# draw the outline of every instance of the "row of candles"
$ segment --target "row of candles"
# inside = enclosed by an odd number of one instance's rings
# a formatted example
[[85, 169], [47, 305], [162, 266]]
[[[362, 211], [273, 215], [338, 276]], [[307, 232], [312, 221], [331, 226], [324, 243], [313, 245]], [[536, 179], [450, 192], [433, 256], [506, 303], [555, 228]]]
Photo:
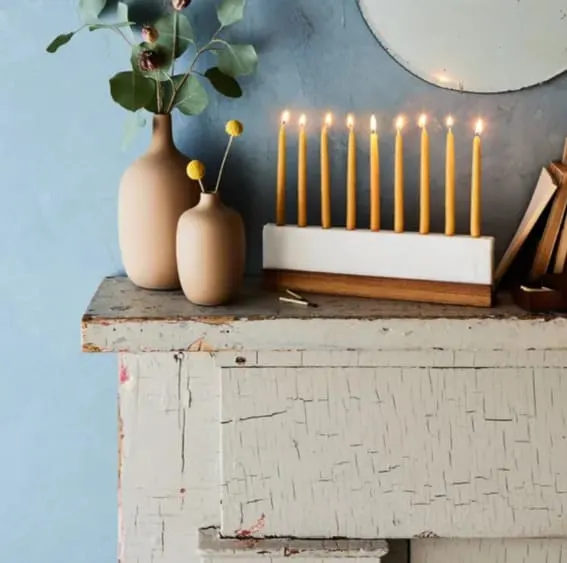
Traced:
[[[447, 121], [445, 176], [445, 235], [455, 235], [455, 197], [456, 193], [454, 119], [448, 116]], [[430, 233], [430, 146], [426, 115], [421, 115], [418, 123], [421, 130], [420, 189], [420, 234]], [[481, 186], [482, 180], [481, 137], [483, 122], [479, 119], [476, 124], [473, 143], [471, 187], [470, 234], [474, 237], [481, 236]], [[401, 115], [396, 121], [394, 186], [394, 232], [404, 232], [404, 144], [403, 131], [406, 121]], [[347, 119], [348, 141], [346, 190], [347, 194], [346, 228], [352, 230], [356, 228], [357, 156], [354, 116], [350, 114]], [[379, 143], [376, 119], [373, 115], [370, 121], [370, 228], [374, 231], [380, 230], [380, 176]], [[332, 124], [332, 114], [327, 114], [322, 126], [320, 149], [321, 181], [321, 220], [323, 228], [331, 228], [331, 193], [328, 131]], [[298, 146], [298, 227], [307, 226], [307, 150], [306, 115], [301, 115], [299, 119]], [[286, 130], [291, 114], [286, 110], [282, 115], [279, 134], [277, 180], [276, 224], [285, 225], [285, 202], [287, 159], [286, 150]]]

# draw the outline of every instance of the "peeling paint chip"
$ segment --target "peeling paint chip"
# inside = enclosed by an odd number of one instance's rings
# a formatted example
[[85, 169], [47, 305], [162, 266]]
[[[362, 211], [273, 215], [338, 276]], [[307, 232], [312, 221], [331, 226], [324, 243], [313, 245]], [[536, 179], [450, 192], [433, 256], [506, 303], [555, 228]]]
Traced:
[[191, 344], [188, 349], [191, 352], [213, 352], [214, 348], [205, 342], [204, 338], [201, 338]]
[[416, 538], [439, 538], [439, 536], [433, 532], [431, 531], [424, 531], [414, 536]]
[[263, 513], [258, 520], [254, 524], [254, 525], [247, 529], [240, 529], [235, 531], [236, 538], [245, 538], [251, 536], [255, 534], [265, 527], [265, 516]]

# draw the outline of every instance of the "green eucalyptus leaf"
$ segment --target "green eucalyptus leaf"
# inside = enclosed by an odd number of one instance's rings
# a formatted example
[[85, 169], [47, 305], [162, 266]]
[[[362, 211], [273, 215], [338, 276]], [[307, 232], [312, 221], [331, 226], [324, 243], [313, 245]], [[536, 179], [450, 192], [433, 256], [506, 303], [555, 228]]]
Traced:
[[152, 96], [155, 96], [156, 88], [155, 82], [146, 78], [141, 74], [131, 71], [117, 73], [110, 81], [110, 89], [113, 100], [124, 108], [130, 111], [136, 111], [142, 108], [148, 103]]
[[125, 21], [120, 23], [112, 24], [92, 24], [88, 26], [89, 31], [93, 31], [103, 29], [113, 29], [130, 28], [133, 23]]
[[220, 23], [223, 27], [229, 26], [243, 19], [245, 4], [245, 0], [223, 0], [217, 10], [217, 16]]
[[240, 86], [234, 78], [225, 74], [217, 67], [209, 68], [205, 73], [205, 75], [217, 92], [227, 97], [234, 98], [240, 98], [242, 95], [242, 91]]
[[47, 46], [46, 51], [49, 53], [55, 53], [58, 49], [71, 41], [74, 36], [76, 32], [69, 32], [71, 33], [60, 34]]
[[129, 19], [129, 6], [125, 2], [119, 1], [116, 6], [116, 19], [119, 21], [128, 21]]
[[[132, 48], [131, 61], [132, 69], [146, 77], [154, 80], [163, 81], [169, 80], [170, 76], [168, 71], [173, 61], [172, 52], [163, 45], [156, 44], [152, 45], [148, 43], [142, 43]], [[158, 69], [151, 71], [143, 71], [140, 67], [139, 63], [140, 55], [145, 50], [150, 50], [156, 52], [160, 58], [160, 66]]]
[[165, 15], [155, 22], [154, 26], [158, 33], [158, 44], [163, 46], [171, 52], [174, 50], [174, 39], [176, 44], [175, 49], [175, 58], [179, 57], [187, 50], [190, 45], [194, 43], [194, 33], [189, 19], [183, 14], [175, 11], [174, 13]]
[[256, 69], [258, 59], [256, 51], [252, 45], [242, 45], [230, 44], [223, 41], [225, 48], [220, 51], [215, 51], [218, 61], [218, 66], [223, 73], [231, 77], [235, 77], [252, 74]]
[[204, 111], [208, 105], [209, 101], [207, 93], [196, 76], [190, 76], [185, 81], [183, 75], [176, 75], [173, 80], [178, 91], [176, 98], [175, 106], [179, 111], [186, 115], [198, 115]]
[[145, 127], [147, 122], [141, 111], [136, 111], [128, 114], [125, 124], [122, 142], [121, 146], [122, 150], [126, 150], [131, 144], [141, 130], [141, 129]]
[[[116, 8], [116, 20], [119, 22], [129, 22], [129, 6], [124, 2], [118, 1]], [[134, 35], [131, 28], [131, 25], [128, 25], [124, 32], [123, 32], [128, 40], [132, 43], [134, 43]]]
[[83, 21], [87, 22], [98, 19], [98, 18], [101, 13], [105, 8], [108, 0], [79, 0], [79, 12], [81, 17]]

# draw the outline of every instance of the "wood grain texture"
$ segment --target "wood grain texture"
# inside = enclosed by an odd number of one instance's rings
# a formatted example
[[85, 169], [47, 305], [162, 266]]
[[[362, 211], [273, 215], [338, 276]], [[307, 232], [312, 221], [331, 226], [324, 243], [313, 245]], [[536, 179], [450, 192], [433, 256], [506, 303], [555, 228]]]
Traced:
[[567, 559], [567, 539], [494, 539], [472, 540], [448, 540], [442, 539], [412, 540], [411, 545], [411, 563], [552, 563], [564, 563]]
[[290, 289], [309, 293], [394, 300], [480, 307], [492, 307], [492, 285], [485, 285], [417, 280], [407, 280], [333, 274], [284, 270], [264, 270], [266, 287], [273, 290], [281, 290]]
[[554, 262], [553, 273], [560, 274], [564, 272], [567, 261], [567, 221], [564, 221], [561, 228], [558, 239]]
[[328, 368], [262, 368], [223, 369], [222, 374], [222, 534], [231, 535], [264, 515], [263, 535], [310, 537], [406, 538], [427, 536], [476, 538], [561, 536], [567, 533], [564, 515], [567, 509], [567, 423], [564, 405], [567, 400], [567, 385], [561, 369], [416, 367]]
[[494, 277], [495, 285], [499, 283], [511, 266], [534, 227], [556, 192], [557, 186], [551, 174], [547, 168], [542, 168], [539, 179], [529, 204], [517, 230], [507, 248], [496, 269]]
[[565, 216], [567, 205], [567, 181], [563, 180], [557, 191], [548, 216], [544, 231], [537, 247], [535, 256], [529, 276], [530, 281], [539, 281], [543, 275], [547, 273]]

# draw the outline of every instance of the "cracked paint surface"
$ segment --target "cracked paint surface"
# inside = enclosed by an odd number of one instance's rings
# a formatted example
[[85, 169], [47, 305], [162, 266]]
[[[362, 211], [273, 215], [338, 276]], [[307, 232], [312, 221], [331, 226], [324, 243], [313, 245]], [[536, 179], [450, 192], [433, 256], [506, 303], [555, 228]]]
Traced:
[[[562, 530], [560, 516], [567, 490], [563, 466], [565, 423], [562, 407], [566, 390], [561, 373], [567, 363], [567, 351], [523, 346], [519, 331], [513, 349], [472, 349], [439, 346], [423, 349], [416, 348], [415, 329], [403, 332], [413, 348], [274, 350], [124, 354], [122, 358], [128, 374], [138, 382], [134, 390], [119, 386], [123, 428], [121, 444], [121, 561], [140, 563], [186, 563], [188, 552], [196, 553], [198, 528], [222, 526], [226, 537], [238, 537], [242, 548], [256, 549], [259, 541], [275, 536], [294, 536], [416, 537], [412, 545], [436, 541], [435, 536], [485, 534], [531, 535]], [[211, 563], [231, 555], [203, 554], [203, 563]], [[562, 543], [549, 543], [550, 558]], [[430, 549], [427, 562], [438, 563]], [[507, 542], [502, 552], [515, 553]], [[464, 333], [469, 330], [467, 321], [461, 321]], [[541, 563], [528, 559], [521, 563]]]
[[137, 384], [133, 392], [120, 386], [120, 408], [123, 431], [120, 452], [121, 461], [120, 514], [120, 558], [123, 563], [185, 563], [193, 560], [187, 554], [196, 553], [198, 529], [218, 523], [218, 468], [219, 446], [214, 429], [218, 426], [218, 412], [219, 388], [213, 361], [210, 354], [202, 352], [189, 354], [181, 353], [132, 355], [123, 353], [122, 362], [130, 376], [136, 378]]
[[[567, 510], [567, 415], [563, 406], [567, 400], [567, 384], [560, 368], [463, 368], [441, 365], [433, 367], [226, 368], [222, 370], [222, 534], [230, 534], [262, 511], [268, 516], [262, 534], [308, 537], [332, 536], [361, 538], [508, 537], [563, 535], [567, 530], [563, 515]], [[305, 510], [305, 502], [313, 502], [312, 510]], [[421, 353], [426, 363], [429, 352]], [[407, 363], [402, 356], [397, 363]]]
[[545, 538], [547, 539], [496, 539], [462, 540], [432, 539], [425, 541], [411, 541], [411, 563], [481, 563], [561, 563], [567, 560], [567, 542], [562, 539]]

